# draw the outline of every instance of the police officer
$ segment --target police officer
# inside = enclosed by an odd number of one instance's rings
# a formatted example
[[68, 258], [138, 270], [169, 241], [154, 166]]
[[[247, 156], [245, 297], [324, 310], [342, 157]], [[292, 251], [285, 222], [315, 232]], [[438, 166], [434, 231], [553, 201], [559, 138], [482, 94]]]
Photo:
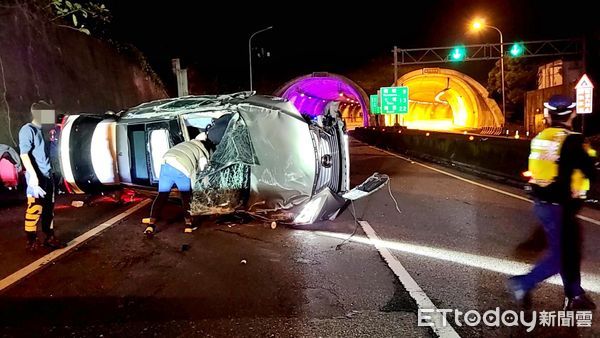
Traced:
[[555, 94], [544, 105], [547, 112], [546, 117], [550, 126], [532, 139], [529, 160], [529, 168], [531, 192], [535, 200], [534, 211], [544, 228], [548, 245], [547, 253], [528, 274], [509, 278], [509, 287], [517, 301], [525, 306], [530, 306], [530, 293], [539, 283], [559, 272], [563, 281], [565, 296], [565, 310], [580, 310], [595, 309], [595, 305], [586, 295], [581, 286], [580, 268], [581, 254], [580, 228], [576, 216], [590, 186], [590, 179], [595, 178], [594, 152], [584, 140], [583, 135], [572, 131], [572, 121], [576, 115], [573, 109], [575, 105], [569, 97]]

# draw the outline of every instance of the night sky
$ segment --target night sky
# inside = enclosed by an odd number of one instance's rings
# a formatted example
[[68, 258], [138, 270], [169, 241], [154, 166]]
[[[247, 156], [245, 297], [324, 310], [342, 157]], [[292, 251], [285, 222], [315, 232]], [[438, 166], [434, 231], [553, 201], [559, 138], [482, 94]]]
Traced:
[[[468, 43], [498, 42], [497, 32], [491, 30], [475, 35], [466, 33], [470, 19], [477, 16], [486, 18], [488, 23], [503, 30], [505, 41], [566, 38], [586, 36], [598, 38], [600, 31], [597, 17], [590, 1], [570, 1], [556, 4], [549, 1], [424, 1], [364, 2], [359, 6], [341, 2], [306, 2], [292, 1], [273, 4], [261, 3], [234, 4], [228, 1], [212, 1], [208, 6], [205, 1], [173, 0], [154, 3], [137, 0], [105, 0], [112, 13], [111, 34], [119, 40], [130, 42], [141, 49], [167, 84], [171, 86], [170, 58], [180, 57], [184, 66], [189, 68], [193, 91], [208, 93], [242, 90], [248, 88], [248, 38], [252, 32], [273, 25], [274, 29], [256, 36], [252, 46], [270, 52], [270, 58], [254, 58], [255, 85], [260, 92], [270, 92], [291, 78], [315, 71], [328, 71], [351, 75], [359, 70], [384, 68], [393, 61], [391, 51], [394, 45], [403, 48], [446, 46], [457, 42]], [[484, 73], [486, 66], [471, 66], [473, 72]], [[469, 74], [480, 78], [486, 74]], [[392, 72], [390, 65], [385, 71]]]

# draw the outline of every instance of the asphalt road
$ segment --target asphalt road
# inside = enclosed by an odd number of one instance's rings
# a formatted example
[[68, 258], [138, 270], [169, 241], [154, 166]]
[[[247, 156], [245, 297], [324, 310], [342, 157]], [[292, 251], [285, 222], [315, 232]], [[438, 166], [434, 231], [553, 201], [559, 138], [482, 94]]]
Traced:
[[[212, 219], [191, 235], [184, 234], [176, 205], [166, 211], [173, 216], [159, 224], [160, 231], [152, 241], [143, 237], [140, 219], [146, 215], [148, 207], [144, 207], [68, 253], [0, 292], [0, 336], [252, 336], [321, 336], [428, 337], [435, 336], [431, 329], [417, 326], [417, 305], [404, 286], [381, 255], [347, 211], [336, 220], [304, 228], [278, 227], [272, 230], [269, 224], [259, 222], [219, 224]], [[400, 213], [396, 209], [387, 188], [355, 203], [358, 218], [368, 223], [382, 240], [378, 246], [387, 248], [438, 309], [476, 310], [482, 312], [498, 307], [503, 310], [517, 309], [504, 287], [509, 275], [524, 271], [541, 253], [543, 246], [530, 203], [444, 174], [353, 141], [351, 148], [352, 182], [356, 185], [375, 171], [391, 175], [391, 191], [399, 203]], [[21, 235], [23, 205], [17, 204], [0, 208], [0, 281], [44, 255], [25, 254]], [[129, 208], [106, 201], [80, 208], [68, 207], [74, 196], [60, 196], [56, 222], [60, 237], [68, 241]], [[600, 336], [599, 312], [595, 311], [591, 328], [536, 328], [528, 334], [523, 326], [513, 327], [457, 326], [449, 319], [457, 333], [464, 337], [514, 336], [545, 337]], [[600, 304], [600, 249], [600, 225], [583, 222], [586, 235], [584, 281], [590, 295]], [[560, 311], [562, 303], [562, 287], [546, 282], [534, 295], [534, 310]], [[519, 190], [449, 171], [479, 183], [521, 195]], [[600, 220], [600, 212], [584, 210], [585, 215]], [[355, 235], [342, 246], [337, 247], [356, 230]]]

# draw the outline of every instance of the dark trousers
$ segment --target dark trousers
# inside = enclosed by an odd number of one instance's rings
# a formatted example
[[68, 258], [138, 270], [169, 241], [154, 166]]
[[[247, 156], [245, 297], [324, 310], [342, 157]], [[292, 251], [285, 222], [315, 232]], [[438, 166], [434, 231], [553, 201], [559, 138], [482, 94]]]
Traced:
[[47, 194], [42, 198], [35, 198], [28, 195], [27, 202], [27, 207], [25, 215], [25, 230], [28, 234], [29, 237], [34, 237], [40, 224], [43, 232], [48, 236], [52, 236], [54, 234], [53, 223], [55, 198], [54, 191], [54, 183], [52, 178], [47, 178], [42, 175], [38, 175], [39, 181], [39, 185]]
[[[156, 219], [160, 218], [162, 210], [168, 199], [170, 192], [159, 192], [154, 201], [152, 205], [151, 210], [150, 217]], [[180, 191], [182, 201], [182, 205], [185, 211], [185, 215], [186, 221], [191, 220], [190, 212], [191, 191]]]
[[556, 274], [560, 273], [563, 283], [566, 297], [573, 297], [585, 293], [581, 287], [580, 269], [581, 247], [579, 227], [576, 218], [576, 214], [580, 207], [580, 204], [574, 203], [556, 204], [538, 201], [536, 201], [534, 208], [535, 214], [542, 224], [546, 235], [548, 246], [545, 256], [537, 262], [533, 269], [527, 274], [519, 277], [519, 279], [525, 289], [530, 290], [536, 287], [539, 283]]
[[562, 246], [562, 271], [564, 278], [567, 282], [565, 285], [565, 295], [568, 297], [573, 297], [581, 295], [585, 292], [581, 287], [581, 280], [582, 236], [581, 227], [577, 218], [577, 214], [581, 209], [583, 204], [582, 200], [575, 199], [568, 202], [564, 205], [563, 223], [561, 240]]

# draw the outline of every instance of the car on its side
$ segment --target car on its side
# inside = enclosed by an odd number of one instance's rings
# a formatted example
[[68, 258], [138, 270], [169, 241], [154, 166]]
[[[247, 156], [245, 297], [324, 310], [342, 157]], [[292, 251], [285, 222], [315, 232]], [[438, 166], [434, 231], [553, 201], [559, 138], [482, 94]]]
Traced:
[[[65, 118], [59, 146], [62, 174], [71, 191], [79, 193], [97, 191], [117, 186], [125, 186], [144, 191], [156, 191], [159, 177], [162, 156], [171, 146], [192, 139], [199, 133], [209, 131], [216, 120], [228, 115], [228, 123], [222, 138], [210, 158], [208, 167], [193, 180], [192, 214], [199, 215], [241, 212], [297, 224], [308, 224], [319, 220], [334, 219], [349, 201], [344, 195], [349, 192], [350, 166], [348, 137], [339, 114], [331, 110], [314, 120], [300, 114], [290, 101], [280, 98], [244, 92], [228, 95], [189, 96], [158, 100], [141, 104], [115, 115], [72, 115]], [[384, 179], [369, 188], [382, 186], [388, 179]]]

